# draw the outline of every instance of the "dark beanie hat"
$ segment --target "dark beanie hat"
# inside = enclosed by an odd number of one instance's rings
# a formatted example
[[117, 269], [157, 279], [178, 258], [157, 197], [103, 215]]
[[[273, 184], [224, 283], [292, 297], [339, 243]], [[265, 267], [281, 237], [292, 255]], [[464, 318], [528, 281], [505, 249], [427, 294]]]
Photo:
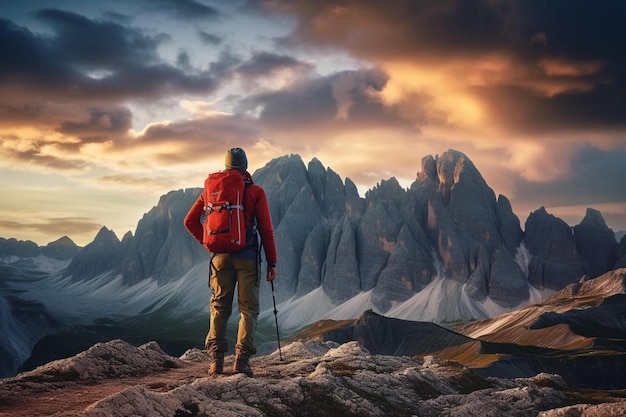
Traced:
[[247, 169], [248, 165], [246, 154], [244, 150], [238, 147], [234, 148], [228, 149], [225, 159], [225, 165], [226, 169]]

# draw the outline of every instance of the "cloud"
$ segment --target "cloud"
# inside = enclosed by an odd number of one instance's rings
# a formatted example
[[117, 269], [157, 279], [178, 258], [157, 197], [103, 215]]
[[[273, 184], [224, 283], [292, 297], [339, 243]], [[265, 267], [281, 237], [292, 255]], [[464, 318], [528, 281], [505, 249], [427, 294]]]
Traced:
[[[405, 1], [400, 2], [347, 0], [340, 3], [327, 1], [316, 2], [276, 0], [264, 3], [268, 8], [296, 17], [297, 24], [292, 34], [281, 39], [283, 45], [341, 49], [360, 59], [377, 65], [389, 75], [389, 87], [405, 94], [420, 93], [431, 96], [446, 120], [467, 129], [492, 124], [511, 135], [543, 135], [559, 130], [612, 131], [626, 128], [626, 107], [620, 104], [626, 94], [626, 55], [617, 40], [626, 37], [626, 29], [620, 19], [626, 12], [626, 5], [616, 1], [598, 8], [583, 1], [556, 1], [545, 4], [521, 0], [504, 2], [483, 0]], [[473, 123], [466, 118], [470, 107], [478, 114]]]
[[54, 217], [41, 219], [37, 222], [19, 221], [12, 221], [0, 220], [0, 228], [7, 233], [15, 233], [34, 232], [53, 237], [89, 234], [94, 234], [103, 226], [92, 219], [83, 217]]
[[568, 173], [555, 180], [548, 182], [538, 182], [525, 180], [521, 177], [516, 183], [515, 199], [523, 201], [534, 201], [536, 205], [569, 206], [582, 205], [590, 201], [598, 203], [626, 203], [626, 188], [623, 181], [626, 177], [626, 149], [606, 151], [592, 146], [586, 146], [575, 151], [569, 163]]
[[405, 187], [413, 181], [422, 157], [455, 148], [467, 154], [496, 192], [506, 194], [519, 207], [577, 207], [583, 204], [617, 204], [625, 200], [618, 181], [624, 174], [619, 158], [626, 156], [625, 55], [619, 43], [626, 30], [621, 22], [626, 6], [617, 1], [594, 7], [576, 0], [548, 2], [475, 0], [335, 1], [276, 0], [244, 2], [251, 14], [239, 15], [238, 5], [210, 6], [199, 1], [156, 0], [100, 12], [100, 18], [52, 8], [38, 11], [30, 30], [0, 17], [0, 112], [0, 165], [17, 170], [60, 174], [103, 191], [140, 190], [161, 191], [198, 184], [207, 170], [222, 169], [225, 148], [240, 146], [247, 150], [252, 171], [280, 154], [299, 153], [305, 161], [315, 157], [341, 175], [356, 181], [362, 193], [379, 181], [395, 175]]
[[159, 61], [156, 49], [161, 43], [169, 38], [165, 35], [148, 36], [139, 31], [114, 22], [106, 21], [92, 20], [81, 15], [56, 9], [44, 9], [35, 13], [39, 20], [51, 27], [54, 34], [49, 40], [49, 46], [50, 58], [55, 58], [55, 62], [63, 62], [80, 66], [85, 70], [103, 70], [116, 71], [120, 68], [139, 67], [149, 63], [154, 63]]
[[290, 56], [277, 54], [268, 52], [258, 52], [253, 54], [252, 58], [238, 67], [237, 72], [241, 75], [247, 77], [265, 77], [277, 71], [288, 69], [304, 68], [307, 72], [311, 70], [311, 66], [303, 63]]
[[[626, 37], [626, 28], [621, 21], [626, 12], [626, 4], [617, 2], [597, 7], [583, 1], [555, 1], [544, 4], [522, 0], [505, 2], [485, 0], [404, 1], [400, 2], [347, 0], [340, 2], [275, 0], [271, 2], [250, 2], [271, 11], [292, 16], [297, 21], [292, 32], [277, 41], [281, 47], [325, 51], [342, 51], [378, 70], [383, 81], [368, 97], [353, 94], [347, 83], [337, 84], [334, 97], [323, 88], [302, 89], [301, 96], [294, 88], [250, 99], [261, 108], [260, 119], [264, 126], [279, 125], [295, 135], [299, 128], [333, 138], [323, 142], [332, 149], [339, 140], [352, 152], [363, 153], [356, 143], [374, 147], [376, 134], [391, 147], [403, 146], [408, 152], [394, 158], [393, 153], [378, 149], [381, 156], [373, 160], [391, 169], [394, 159], [401, 166], [410, 166], [410, 159], [449, 148], [461, 150], [471, 157], [492, 185], [525, 207], [554, 206], [626, 201], [623, 194], [624, 160], [626, 149], [626, 107], [622, 104], [626, 93], [626, 55], [617, 40]], [[367, 103], [378, 112], [371, 119], [380, 130], [359, 136], [357, 125], [368, 126], [366, 118], [358, 116], [358, 103]], [[342, 170], [365, 180], [366, 165], [353, 161]], [[319, 78], [316, 85], [329, 85], [328, 78]], [[330, 116], [331, 111], [346, 122], [342, 124]], [[375, 169], [375, 175], [384, 173], [384, 169]]]
[[259, 122], [263, 127], [276, 131], [280, 130], [299, 131], [304, 136], [333, 130], [339, 132], [348, 129], [366, 129], [373, 125], [388, 125], [393, 124], [400, 127], [405, 121], [389, 112], [377, 96], [387, 80], [380, 71], [363, 69], [356, 71], [345, 71], [321, 77], [303, 79], [289, 86], [277, 91], [264, 92], [243, 98], [241, 104], [236, 110], [242, 112], [255, 113], [259, 114]]
[[42, 168], [65, 171], [83, 171], [102, 162], [102, 155], [94, 161], [83, 153], [90, 144], [106, 143], [117, 137], [125, 137], [130, 129], [131, 115], [127, 108], [121, 107], [85, 107], [81, 105], [46, 103], [38, 106], [24, 105], [17, 109], [0, 105], [0, 119], [4, 119], [0, 152], [3, 161], [2, 165]]
[[199, 30], [198, 34], [203, 43], [214, 46], [219, 46], [223, 41], [222, 37], [218, 35]]
[[170, 176], [165, 176], [161, 175], [149, 177], [150, 176], [138, 176], [127, 174], [111, 174], [107, 175], [103, 175], [96, 178], [96, 181], [100, 183], [109, 185], [127, 187], [147, 189], [172, 189], [178, 186], [177, 179]]
[[[36, 34], [5, 19], [0, 19], [0, 48], [5, 58], [0, 63], [0, 121], [2, 142], [0, 149], [3, 166], [41, 167], [65, 171], [80, 171], [116, 164], [115, 153], [110, 161], [105, 152], [109, 150], [139, 148], [130, 145], [134, 138], [131, 131], [134, 116], [129, 109], [132, 103], [136, 109], [142, 102], [152, 105], [159, 101], [166, 101], [177, 95], [198, 96], [214, 92], [219, 85], [217, 79], [231, 77], [230, 69], [242, 61], [225, 53], [205, 71], [192, 68], [189, 62], [179, 61], [181, 67], [176, 67], [163, 61], [157, 50], [170, 37], [159, 33], [148, 35], [142, 30], [110, 21], [90, 19], [75, 13], [54, 9], [45, 9], [37, 12], [35, 16], [52, 30]], [[156, 150], [157, 158], [169, 163], [178, 159], [181, 164], [186, 155], [177, 156], [172, 150], [185, 141], [184, 131], [182, 136], [172, 137], [168, 149]], [[142, 144], [142, 140], [135, 140], [134, 145]], [[190, 137], [190, 148], [195, 138]]]
[[214, 20], [219, 18], [223, 15], [218, 9], [194, 0], [147, 0], [145, 10], [146, 12], [155, 10], [166, 13], [169, 16], [175, 17], [184, 21], [208, 20]]
[[82, 143], [100, 142], [107, 140], [117, 135], [123, 135], [127, 133], [131, 127], [132, 115], [128, 109], [124, 107], [114, 107], [108, 108], [94, 107], [85, 109], [89, 115], [88, 120], [74, 121], [65, 121], [61, 122], [58, 131], [63, 134], [72, 137], [76, 137], [80, 139]]
[[6, 80], [0, 85], [1, 101], [22, 103], [32, 97], [42, 101], [97, 103], [115, 103], [125, 100], [161, 99], [173, 93], [204, 94], [215, 91], [217, 84], [210, 71], [198, 71], [186, 72], [185, 68], [178, 68], [163, 61], [156, 49], [170, 38], [165, 34], [148, 35], [140, 30], [110, 21], [92, 20], [74, 13], [53, 9], [48, 9], [37, 12], [38, 18], [53, 29], [51, 35], [37, 35], [6, 20], [0, 18], [0, 45], [5, 58], [0, 66], [0, 75]]

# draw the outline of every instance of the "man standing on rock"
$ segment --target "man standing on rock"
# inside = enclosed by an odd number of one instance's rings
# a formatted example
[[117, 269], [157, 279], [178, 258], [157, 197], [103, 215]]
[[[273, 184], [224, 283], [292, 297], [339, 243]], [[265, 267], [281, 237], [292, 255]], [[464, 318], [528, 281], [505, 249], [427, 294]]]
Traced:
[[207, 231], [208, 220], [203, 219], [209, 213], [216, 212], [224, 207], [241, 207], [241, 204], [226, 204], [217, 208], [209, 201], [211, 197], [207, 191], [209, 179], [205, 183], [205, 189], [190, 209], [184, 220], [185, 226], [195, 239], [211, 252], [211, 267], [210, 284], [212, 292], [210, 303], [210, 327], [205, 341], [205, 345], [210, 357], [209, 375], [223, 374], [224, 354], [228, 349], [226, 338], [226, 326], [231, 313], [236, 288], [240, 315], [233, 367], [233, 372], [252, 376], [253, 373], [249, 363], [249, 357], [257, 352], [253, 342], [259, 313], [260, 253], [258, 235], [260, 235], [267, 262], [267, 281], [273, 281], [276, 276], [277, 253], [273, 228], [266, 193], [262, 187], [252, 182], [252, 178], [247, 169], [248, 163], [245, 151], [239, 147], [227, 150], [225, 161], [225, 170], [221, 175], [231, 175], [235, 172], [242, 176], [244, 181], [243, 198], [243, 215], [245, 219], [245, 246], [234, 251], [224, 252], [211, 251], [207, 236], [220, 232]]

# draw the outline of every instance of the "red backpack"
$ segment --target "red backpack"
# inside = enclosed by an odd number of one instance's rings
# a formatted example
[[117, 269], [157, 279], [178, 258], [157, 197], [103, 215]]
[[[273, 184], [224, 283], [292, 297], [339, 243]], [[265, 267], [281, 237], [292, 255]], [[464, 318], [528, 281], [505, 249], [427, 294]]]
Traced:
[[223, 253], [234, 252], [246, 247], [246, 227], [243, 203], [243, 198], [246, 185], [242, 174], [236, 170], [227, 170], [210, 174], [205, 181], [204, 194], [205, 205], [204, 209], [205, 219], [203, 223], [204, 227], [203, 242], [205, 247], [212, 253]]

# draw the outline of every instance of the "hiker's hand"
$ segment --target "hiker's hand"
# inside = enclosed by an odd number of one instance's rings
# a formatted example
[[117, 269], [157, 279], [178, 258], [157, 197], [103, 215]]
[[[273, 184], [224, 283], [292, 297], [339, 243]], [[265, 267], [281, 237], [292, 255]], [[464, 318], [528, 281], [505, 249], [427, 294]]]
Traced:
[[268, 267], [267, 270], [267, 281], [269, 282], [273, 281], [276, 277], [276, 267]]

